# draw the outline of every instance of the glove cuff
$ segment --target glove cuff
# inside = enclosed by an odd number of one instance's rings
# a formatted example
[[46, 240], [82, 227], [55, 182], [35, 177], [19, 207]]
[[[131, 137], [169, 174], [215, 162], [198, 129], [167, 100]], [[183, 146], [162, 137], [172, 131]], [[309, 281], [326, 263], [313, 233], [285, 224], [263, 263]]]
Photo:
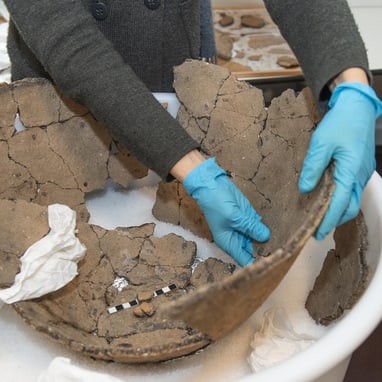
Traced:
[[214, 180], [219, 176], [228, 174], [216, 163], [215, 158], [209, 158], [203, 162], [189, 173], [183, 181], [183, 185], [186, 190], [188, 194], [192, 196], [195, 191], [201, 187], [205, 187], [209, 188]]
[[371, 86], [358, 82], [344, 82], [336, 86], [330, 98], [329, 103], [329, 108], [333, 107], [342, 92], [348, 89], [356, 91], [364, 96], [371, 101], [374, 106], [376, 114], [377, 119], [382, 113], [382, 101], [378, 97], [374, 90]]

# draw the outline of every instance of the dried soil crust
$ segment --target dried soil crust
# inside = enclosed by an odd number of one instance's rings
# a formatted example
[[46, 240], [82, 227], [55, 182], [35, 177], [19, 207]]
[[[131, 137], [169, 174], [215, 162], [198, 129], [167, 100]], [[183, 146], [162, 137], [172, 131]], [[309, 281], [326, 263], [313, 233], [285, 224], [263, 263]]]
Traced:
[[[234, 266], [210, 259], [206, 266], [201, 263], [196, 270], [199, 278], [192, 277], [192, 267], [196, 254], [196, 245], [174, 234], [159, 238], [153, 236], [154, 224], [109, 230], [87, 223], [88, 215], [84, 199], [86, 193], [103, 187], [108, 177], [125, 187], [130, 179], [146, 176], [148, 170], [121, 148], [87, 110], [62, 97], [47, 80], [25, 80], [0, 87], [0, 218], [0, 289], [12, 285], [20, 265], [19, 258], [28, 247], [48, 233], [47, 205], [54, 203], [65, 203], [77, 212], [78, 239], [87, 247], [86, 257], [79, 263], [79, 276], [61, 290], [38, 299], [14, 304], [15, 309], [30, 326], [70, 348], [97, 358], [125, 362], [147, 362], [164, 360], [192, 353], [210, 343], [205, 336], [180, 321], [164, 319], [158, 311], [160, 306], [200, 284], [200, 280], [218, 280], [232, 273]], [[143, 306], [143, 314], [139, 318], [131, 308], [110, 315], [107, 308], [138, 299]], [[178, 288], [147, 300], [146, 295], [174, 283]], [[17, 133], [14, 126], [17, 112], [25, 130]]]

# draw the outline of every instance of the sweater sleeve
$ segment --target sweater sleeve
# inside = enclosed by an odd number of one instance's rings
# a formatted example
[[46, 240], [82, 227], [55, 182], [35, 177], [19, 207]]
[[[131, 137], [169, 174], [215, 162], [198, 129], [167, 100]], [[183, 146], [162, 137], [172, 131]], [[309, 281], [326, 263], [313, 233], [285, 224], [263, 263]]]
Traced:
[[268, 11], [298, 59], [308, 85], [312, 90], [317, 101], [326, 100], [330, 95], [327, 85], [332, 79], [345, 69], [352, 67], [359, 67], [364, 69], [370, 77], [366, 50], [353, 16], [346, 0], [317, 0], [313, 1], [299, 0], [263, 0]]
[[13, 22], [22, 38], [58, 87], [69, 97], [86, 106], [109, 130], [114, 138], [127, 148], [133, 155], [163, 178], [167, 177], [170, 170], [179, 159], [198, 145], [155, 99], [149, 90], [139, 79], [114, 48], [112, 44], [100, 31], [91, 15], [78, 0], [5, 0]]

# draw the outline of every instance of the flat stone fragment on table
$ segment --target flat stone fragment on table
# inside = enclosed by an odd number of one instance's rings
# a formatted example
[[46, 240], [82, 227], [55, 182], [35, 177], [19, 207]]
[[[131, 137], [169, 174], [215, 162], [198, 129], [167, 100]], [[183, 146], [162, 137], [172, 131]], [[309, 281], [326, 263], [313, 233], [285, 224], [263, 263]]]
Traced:
[[224, 27], [226, 27], [232, 25], [234, 22], [234, 17], [233, 17], [229, 15], [223, 14], [219, 21], [219, 24]]
[[280, 45], [284, 43], [285, 43], [285, 41], [281, 36], [273, 35], [256, 35], [256, 37], [250, 38], [248, 42], [248, 46], [254, 49], [264, 48], [269, 46], [276, 45]]
[[277, 58], [277, 64], [283, 67], [287, 68], [291, 68], [298, 67], [299, 65], [299, 63], [295, 57], [291, 56], [284, 55]]
[[240, 19], [241, 21], [241, 25], [244, 27], [257, 28], [261, 28], [265, 26], [265, 22], [264, 18], [259, 15], [253, 14], [248, 14], [246, 15], [242, 15]]

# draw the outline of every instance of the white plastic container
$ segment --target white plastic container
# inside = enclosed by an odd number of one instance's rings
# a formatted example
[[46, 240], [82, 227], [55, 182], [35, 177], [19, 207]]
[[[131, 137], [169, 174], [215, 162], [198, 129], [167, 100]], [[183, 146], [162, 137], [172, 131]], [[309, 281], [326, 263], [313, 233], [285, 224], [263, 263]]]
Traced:
[[370, 274], [370, 282], [365, 292], [355, 306], [331, 329], [316, 343], [300, 353], [286, 361], [269, 369], [242, 379], [241, 382], [272, 382], [276, 381], [291, 382], [339, 382], [343, 380], [352, 354], [358, 347], [371, 333], [382, 319], [382, 302], [381, 298], [382, 284], [382, 244], [381, 240], [382, 232], [382, 178], [375, 172], [364, 193], [362, 206], [369, 232], [369, 247], [366, 256]]

